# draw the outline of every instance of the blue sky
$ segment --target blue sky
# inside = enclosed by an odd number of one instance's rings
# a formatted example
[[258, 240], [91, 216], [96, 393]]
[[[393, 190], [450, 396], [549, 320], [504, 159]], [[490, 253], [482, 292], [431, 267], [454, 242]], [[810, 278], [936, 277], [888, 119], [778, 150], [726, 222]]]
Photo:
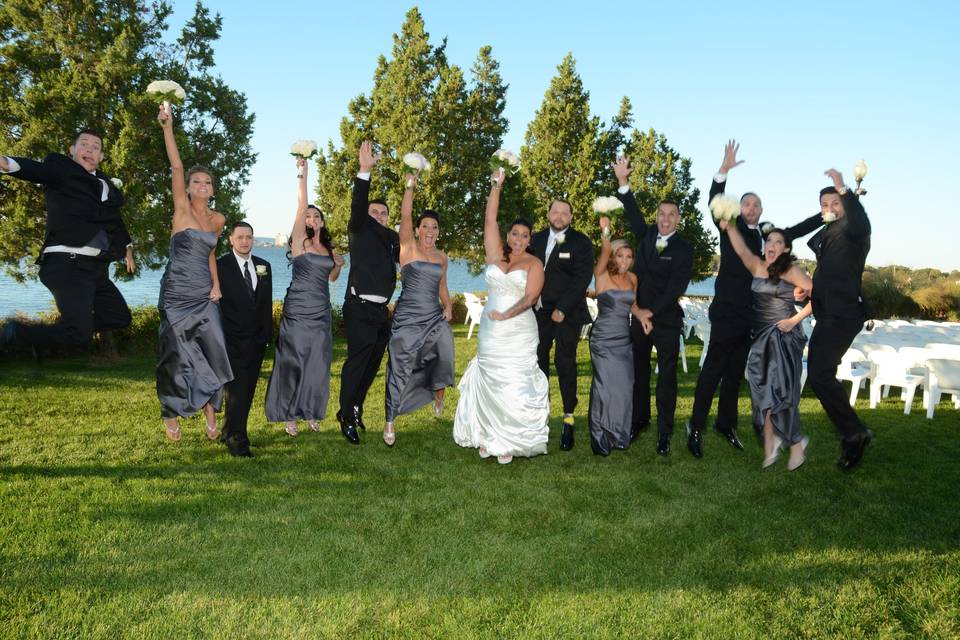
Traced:
[[[660, 130], [677, 150], [693, 160], [693, 173], [702, 192], [701, 207], [727, 138], [737, 137], [746, 163], [731, 173], [729, 192], [757, 191], [763, 199], [766, 219], [787, 225], [817, 210], [817, 191], [827, 183], [822, 171], [835, 165], [850, 179], [853, 165], [862, 157], [870, 167], [865, 205], [875, 228], [868, 263], [960, 269], [960, 214], [955, 203], [954, 151], [960, 146], [960, 38], [960, 3], [832, 2], [785, 3], [711, 2], [628, 3], [518, 2], [419, 2], [432, 43], [448, 38], [448, 59], [467, 70], [481, 45], [490, 44], [509, 88], [505, 113], [511, 125], [503, 146], [519, 151], [526, 130], [561, 59], [572, 51], [596, 115], [608, 120], [625, 94], [633, 101], [636, 126]], [[289, 144], [296, 139], [337, 140], [339, 123], [351, 98], [370, 91], [377, 56], [387, 54], [411, 4], [395, 3], [207, 1], [210, 8], [223, 16], [223, 36], [216, 48], [217, 70], [231, 86], [244, 92], [257, 118], [252, 144], [259, 157], [243, 202], [259, 236], [288, 231], [295, 206], [295, 183]], [[193, 1], [176, 0], [170, 26], [177, 30], [192, 13]], [[810, 257], [805, 246], [797, 254]]]

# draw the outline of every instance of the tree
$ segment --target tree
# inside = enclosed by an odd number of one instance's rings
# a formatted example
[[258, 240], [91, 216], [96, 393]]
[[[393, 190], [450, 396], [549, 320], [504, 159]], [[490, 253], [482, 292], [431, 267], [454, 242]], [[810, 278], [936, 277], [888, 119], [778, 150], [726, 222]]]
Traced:
[[[156, 120], [156, 106], [143, 94], [147, 84], [154, 79], [174, 79], [188, 92], [187, 103], [177, 110], [178, 140], [186, 164], [205, 164], [215, 173], [217, 187], [215, 206], [231, 222], [240, 218], [240, 195], [255, 157], [248, 146], [254, 117], [247, 112], [246, 99], [213, 75], [214, 61], [212, 45], [219, 37], [222, 22], [199, 2], [175, 45], [162, 42], [171, 8], [167, 3], [136, 0], [93, 0], [86, 2], [42, 2], [38, 0], [10, 0], [0, 5], [0, 153], [40, 158], [52, 151], [66, 153], [76, 131], [87, 126], [104, 132], [106, 158], [101, 168], [122, 180], [127, 203], [122, 213], [135, 242], [139, 266], [157, 266], [166, 259], [172, 208], [168, 164]], [[42, 190], [16, 180], [0, 179], [0, 261], [18, 279], [34, 275], [24, 258], [36, 255], [42, 243], [44, 224]]]
[[345, 247], [353, 176], [357, 171], [356, 158], [360, 142], [369, 137], [381, 148], [383, 157], [372, 178], [371, 197], [383, 197], [389, 204], [392, 220], [399, 219], [399, 205], [404, 188], [402, 156], [409, 151], [419, 151], [431, 161], [432, 169], [420, 178], [416, 207], [436, 209], [441, 215], [441, 246], [454, 257], [466, 257], [478, 263], [483, 262], [480, 235], [490, 156], [500, 145], [507, 124], [503, 114], [506, 89], [489, 46], [481, 48], [471, 70], [471, 83], [467, 83], [462, 70], [446, 60], [446, 42], [432, 46], [421, 15], [416, 8], [409, 10], [399, 34], [394, 34], [391, 58], [379, 57], [372, 90], [353, 99], [340, 126], [341, 147], [330, 141], [318, 161], [318, 201], [328, 216], [328, 225], [338, 245]]

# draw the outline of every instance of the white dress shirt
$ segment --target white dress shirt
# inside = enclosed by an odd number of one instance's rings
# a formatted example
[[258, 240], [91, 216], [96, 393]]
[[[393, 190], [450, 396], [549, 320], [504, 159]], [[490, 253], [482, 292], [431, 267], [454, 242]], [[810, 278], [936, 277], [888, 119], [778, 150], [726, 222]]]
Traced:
[[241, 275], [245, 281], [244, 269], [245, 263], [250, 263], [248, 268], [252, 279], [253, 290], [256, 291], [258, 280], [256, 271], [256, 267], [253, 261], [251, 253], [247, 259], [242, 257], [233, 250], [233, 254], [238, 263]]

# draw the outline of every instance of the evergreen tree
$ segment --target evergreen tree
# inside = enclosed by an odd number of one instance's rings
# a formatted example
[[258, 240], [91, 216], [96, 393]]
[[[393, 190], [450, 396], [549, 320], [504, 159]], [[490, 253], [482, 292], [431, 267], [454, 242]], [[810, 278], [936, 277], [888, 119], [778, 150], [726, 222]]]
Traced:
[[362, 140], [371, 138], [382, 151], [382, 158], [372, 178], [371, 197], [383, 197], [389, 204], [392, 221], [398, 220], [403, 187], [403, 155], [411, 150], [424, 154], [433, 166], [419, 181], [416, 208], [433, 208], [441, 214], [441, 247], [453, 256], [466, 257], [479, 264], [483, 254], [480, 236], [490, 157], [499, 146], [507, 124], [502, 115], [506, 89], [489, 46], [481, 49], [471, 70], [471, 81], [468, 85], [462, 69], [446, 60], [446, 42], [432, 46], [422, 16], [416, 8], [409, 10], [399, 33], [394, 35], [391, 58], [379, 57], [370, 95], [361, 94], [348, 104], [348, 114], [341, 120], [340, 135], [343, 145], [337, 148], [331, 140], [318, 162], [318, 200], [329, 217], [328, 225], [338, 244], [345, 249], [353, 177], [357, 169], [357, 150]]
[[[77, 130], [88, 126], [104, 132], [106, 157], [101, 169], [123, 180], [125, 222], [135, 241], [138, 266], [156, 266], [166, 258], [172, 209], [168, 164], [156, 119], [156, 106], [143, 93], [149, 81], [170, 78], [184, 86], [188, 95], [186, 104], [176, 110], [179, 143], [186, 164], [207, 164], [217, 177], [215, 206], [231, 221], [240, 218], [240, 194], [254, 159], [249, 146], [253, 117], [248, 113], [244, 96], [228, 87], [212, 73], [214, 63], [212, 45], [219, 37], [221, 21], [198, 2], [176, 45], [162, 42], [171, 8], [166, 2], [149, 3], [139, 0], [93, 0], [86, 2], [11, 0], [0, 5], [0, 153], [40, 158], [53, 151], [66, 153]], [[23, 258], [36, 255], [42, 243], [44, 224], [42, 190], [17, 180], [5, 179], [0, 180], [0, 259], [15, 278], [31, 275], [31, 268]]]

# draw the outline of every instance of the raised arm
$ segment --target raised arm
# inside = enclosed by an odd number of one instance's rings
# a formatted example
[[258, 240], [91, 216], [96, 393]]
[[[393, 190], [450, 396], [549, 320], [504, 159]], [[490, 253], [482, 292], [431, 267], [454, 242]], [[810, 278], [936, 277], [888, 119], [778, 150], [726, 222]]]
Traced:
[[162, 128], [167, 156], [170, 163], [172, 175], [172, 185], [175, 213], [189, 210], [189, 201], [187, 196], [184, 170], [184, 166], [179, 153], [173, 129], [172, 106], [161, 104], [159, 108], [158, 120]]
[[606, 274], [609, 261], [611, 254], [610, 229], [609, 230], [610, 221], [607, 216], [601, 216], [599, 224], [601, 229], [601, 251], [598, 260], [594, 269], [594, 277], [596, 278], [599, 290], [599, 279]]
[[15, 178], [38, 184], [50, 184], [61, 180], [63, 163], [56, 160], [68, 160], [63, 156], [56, 154], [49, 154], [44, 161], [40, 162], [28, 158], [0, 156], [0, 174], [8, 174]]
[[542, 263], [536, 258], [531, 258], [531, 265], [527, 271], [527, 280], [524, 294], [513, 306], [502, 312], [493, 311], [488, 314], [490, 318], [497, 321], [506, 320], [514, 317], [533, 307], [539, 298], [544, 284], [544, 273]]
[[707, 201], [708, 205], [716, 195], [724, 193], [726, 185], [726, 179], [729, 171], [743, 163], [743, 159], [738, 161], [736, 157], [739, 150], [739, 145], [733, 138], [725, 145], [724, 156], [717, 174], [712, 181]]
[[629, 188], [629, 177], [633, 170], [629, 165], [629, 159], [621, 155], [613, 165], [615, 175], [619, 185], [617, 196], [624, 205], [624, 212], [638, 243], [646, 233], [647, 226], [640, 212], [635, 199]]
[[413, 227], [413, 198], [418, 176], [414, 174], [407, 174], [404, 178], [405, 188], [401, 205], [400, 218], [399, 235], [401, 258], [401, 266], [408, 260], [415, 247], [415, 239]]
[[502, 168], [497, 168], [491, 176], [491, 187], [486, 206], [484, 225], [484, 234], [485, 260], [486, 264], [498, 264], [503, 258], [503, 251], [502, 240], [497, 220], [501, 189], [506, 176]]
[[730, 221], [722, 220], [718, 222], [719, 228], [727, 233], [730, 243], [748, 271], [756, 276], [761, 277], [765, 276], [766, 271], [762, 260], [750, 251], [737, 228], [736, 222]]
[[351, 207], [351, 217], [348, 227], [352, 229], [363, 225], [378, 224], [369, 215], [369, 199], [370, 175], [380, 156], [374, 153], [371, 141], [362, 141], [359, 151], [359, 172], [354, 182]]
[[834, 186], [839, 194], [843, 205], [846, 222], [845, 231], [848, 236], [855, 240], [862, 240], [871, 234], [871, 225], [864, 209], [857, 196], [846, 187], [841, 173], [834, 169], [829, 169], [824, 173], [832, 179]]
[[306, 231], [307, 193], [307, 164], [306, 160], [302, 158], [297, 158], [297, 166], [299, 170], [298, 185], [298, 204], [292, 231], [291, 232], [291, 256], [296, 257], [303, 253], [303, 247], [306, 236]]

